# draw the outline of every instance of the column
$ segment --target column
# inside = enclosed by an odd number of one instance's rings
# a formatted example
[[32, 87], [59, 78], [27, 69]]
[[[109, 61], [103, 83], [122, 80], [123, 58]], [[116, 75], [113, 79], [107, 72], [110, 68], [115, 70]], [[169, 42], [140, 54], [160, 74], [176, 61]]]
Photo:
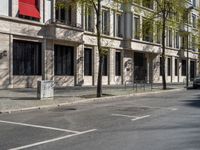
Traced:
[[121, 53], [122, 67], [122, 75], [121, 73], [122, 77], [122, 84], [125, 84], [125, 72], [126, 74], [125, 65], [124, 67], [125, 61], [124, 56], [125, 50], [122, 50]]
[[16, 17], [18, 13], [19, 8], [18, 1], [19, 0], [13, 0], [11, 1], [11, 5], [10, 9], [11, 7], [11, 12], [10, 13], [12, 17]]
[[150, 58], [149, 53], [146, 53], [146, 64], [147, 62], [146, 66], [147, 64], [147, 69], [146, 67], [147, 71], [146, 82], [149, 83], [150, 83]]
[[9, 88], [13, 88], [13, 35], [9, 35]]
[[56, 0], [52, 0], [51, 7], [51, 18], [52, 22], [55, 22], [56, 20], [56, 7], [55, 9], [56, 4]]
[[115, 49], [109, 49], [109, 56], [108, 54], [109, 58], [109, 62], [108, 67], [109, 65], [108, 77], [109, 85], [114, 84], [115, 84]]
[[190, 61], [191, 63], [191, 59], [189, 57], [188, 60], [188, 80], [190, 83], [190, 66], [191, 68], [190, 64], [191, 65]]
[[44, 11], [44, 4], [42, 3], [46, 3], [42, 0], [39, 0], [39, 5], [40, 17], [40, 21], [41, 23], [45, 22], [45, 19], [43, 13], [44, 15], [43, 9]]
[[98, 71], [99, 62], [99, 58], [98, 47], [96, 46], [95, 45], [93, 49], [94, 51], [94, 56], [93, 54], [94, 57], [93, 62], [94, 60], [93, 67], [93, 85], [97, 85]]

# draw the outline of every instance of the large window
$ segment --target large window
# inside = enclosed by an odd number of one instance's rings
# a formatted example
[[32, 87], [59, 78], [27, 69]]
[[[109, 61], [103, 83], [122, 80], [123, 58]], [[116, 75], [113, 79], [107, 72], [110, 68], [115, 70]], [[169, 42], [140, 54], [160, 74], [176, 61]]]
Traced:
[[186, 76], [186, 60], [182, 60], [182, 76]]
[[117, 76], [121, 76], [121, 52], [116, 52], [115, 61], [116, 62], [115, 67], [115, 75]]
[[145, 8], [146, 7], [150, 9], [154, 9], [153, 8], [154, 3], [153, 2], [155, 1], [151, 0], [142, 0], [142, 4]]
[[143, 41], [153, 42], [153, 22], [144, 18], [143, 19], [142, 27], [143, 33], [142, 31], [143, 35]]
[[94, 21], [93, 16], [94, 18], [93, 8], [90, 6], [85, 6], [85, 29], [86, 31], [90, 31], [93, 32], [94, 31], [93, 24], [93, 19]]
[[122, 14], [116, 14], [116, 36], [118, 37], [122, 37]]
[[178, 76], [178, 61], [176, 57], [175, 62], [175, 69], [174, 67], [175, 71], [175, 76]]
[[171, 76], [171, 58], [168, 58], [168, 68], [167, 66], [168, 70], [168, 76]]
[[136, 39], [140, 39], [140, 20], [139, 16], [134, 16], [134, 38]]
[[106, 35], [107, 35], [111, 34], [109, 32], [109, 22], [110, 24], [109, 20], [110, 22], [109, 16], [110, 18], [109, 11], [107, 10], [102, 10], [102, 33]]
[[54, 62], [55, 75], [74, 75], [74, 51], [73, 47], [67, 46], [55, 45], [54, 49], [55, 49], [54, 56], [55, 64]]
[[72, 19], [73, 12], [72, 11], [72, 5], [68, 4], [65, 5], [67, 6], [59, 5], [59, 3], [57, 3], [56, 14], [56, 21], [59, 22], [66, 24], [70, 26], [74, 26], [76, 24], [73, 24]]
[[169, 44], [168, 42], [169, 45], [167, 46], [172, 47], [172, 30], [173, 29], [169, 28], [168, 34], [168, 38], [169, 42], [168, 40]]
[[103, 67], [102, 74], [103, 76], [107, 76], [107, 56], [106, 54], [103, 58]]
[[179, 33], [177, 31], [175, 34], [175, 42], [176, 40], [175, 44], [175, 48], [179, 48]]
[[193, 28], [196, 28], [197, 26], [197, 22], [196, 15], [194, 14], [192, 14], [192, 24]]
[[41, 60], [42, 56], [41, 49], [41, 43], [31, 42], [26, 41], [14, 40], [13, 43], [13, 75], [41, 75]]
[[84, 51], [84, 75], [91, 76], [92, 74], [92, 49], [88, 48], [85, 48]]
[[164, 75], [163, 74], [162, 67], [163, 69], [162, 61], [162, 57], [160, 57], [160, 76]]

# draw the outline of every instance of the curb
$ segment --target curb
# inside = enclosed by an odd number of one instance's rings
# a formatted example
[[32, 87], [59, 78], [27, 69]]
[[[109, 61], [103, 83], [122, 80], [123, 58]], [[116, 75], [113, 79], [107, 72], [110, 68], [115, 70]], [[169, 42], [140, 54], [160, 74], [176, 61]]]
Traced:
[[143, 96], [155, 94], [166, 93], [178, 91], [182, 91], [186, 89], [182, 88], [181, 88], [179, 89], [167, 90], [151, 92], [137, 93], [130, 94], [126, 95], [115, 96], [105, 97], [97, 98], [93, 98], [82, 100], [78, 100], [73, 102], [69, 102], [58, 104], [47, 105], [41, 106], [37, 106], [24, 108], [16, 109], [4, 110], [0, 111], [0, 114], [8, 113], [9, 114], [13, 112], [19, 112], [33, 110], [39, 109], [52, 108], [56, 107], [72, 105], [77, 104], [81, 104], [93, 102], [105, 102], [105, 100], [113, 100], [117, 101], [120, 98], [126, 98], [136, 96]]

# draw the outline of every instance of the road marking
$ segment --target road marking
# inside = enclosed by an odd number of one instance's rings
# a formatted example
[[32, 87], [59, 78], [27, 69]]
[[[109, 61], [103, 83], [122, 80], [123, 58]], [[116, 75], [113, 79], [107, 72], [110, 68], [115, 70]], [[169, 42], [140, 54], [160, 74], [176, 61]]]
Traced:
[[8, 121], [0, 120], [0, 123], [3, 123], [17, 125], [24, 126], [38, 128], [45, 129], [59, 131], [68, 132], [78, 134], [78, 133], [82, 133], [82, 132], [71, 130], [64, 129], [51, 127], [47, 126], [36, 125], [32, 124], [23, 123], [15, 122]]
[[142, 119], [149, 117], [150, 117], [150, 115], [146, 115], [146, 116], [137, 117], [133, 119], [130, 120], [134, 121]]
[[127, 115], [121, 114], [111, 114], [111, 116], [117, 116], [121, 117], [134, 118], [138, 116], [135, 116]]
[[92, 132], [96, 131], [96, 129], [93, 129], [89, 130], [81, 132], [74, 134], [64, 136], [60, 137], [47, 140], [31, 144], [27, 145], [14, 148], [8, 149], [11, 150], [20, 150], [36, 146], [44, 144], [53, 142], [65, 139], [76, 136], [81, 135]]

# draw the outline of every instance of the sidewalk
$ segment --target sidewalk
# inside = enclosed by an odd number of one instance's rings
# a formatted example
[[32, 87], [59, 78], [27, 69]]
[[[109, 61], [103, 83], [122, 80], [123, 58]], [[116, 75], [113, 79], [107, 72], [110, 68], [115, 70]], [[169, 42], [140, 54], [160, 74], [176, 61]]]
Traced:
[[[37, 90], [35, 89], [1, 89], [0, 92], [0, 113], [6, 112], [19, 111], [26, 110], [43, 108], [48, 107], [54, 107], [60, 105], [64, 105], [76, 103], [87, 102], [94, 100], [101, 100], [102, 98], [99, 99], [95, 98], [96, 92], [96, 87], [92, 86], [87, 86], [89, 87], [84, 86], [86, 87], [74, 87], [58, 88], [54, 89], [55, 93], [54, 99], [40, 100], [37, 99]], [[126, 87], [121, 85], [115, 86], [104, 86], [103, 89], [103, 100], [123, 96], [129, 96], [154, 93], [164, 92], [166, 92], [162, 90], [162, 85], [160, 84], [154, 84], [152, 88], [150, 84], [143, 85], [145, 84], [138, 84], [136, 87], [136, 84], [133, 90], [133, 86], [129, 85], [125, 88]], [[184, 84], [170, 84], [167, 91], [171, 91], [180, 89], [180, 90], [184, 88]]]

